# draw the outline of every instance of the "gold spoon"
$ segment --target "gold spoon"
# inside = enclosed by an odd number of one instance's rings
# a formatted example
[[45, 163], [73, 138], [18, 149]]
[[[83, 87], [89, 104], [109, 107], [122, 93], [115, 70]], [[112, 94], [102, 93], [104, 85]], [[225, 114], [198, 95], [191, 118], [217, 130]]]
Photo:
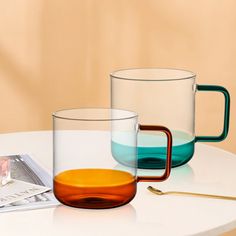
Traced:
[[236, 197], [230, 196], [224, 196], [216, 195], [204, 194], [188, 192], [184, 192], [174, 191], [162, 192], [161, 190], [151, 187], [153, 186], [148, 186], [148, 188], [147, 189], [153, 193], [159, 195], [184, 195], [191, 196], [204, 197], [220, 199], [231, 200], [236, 200]]

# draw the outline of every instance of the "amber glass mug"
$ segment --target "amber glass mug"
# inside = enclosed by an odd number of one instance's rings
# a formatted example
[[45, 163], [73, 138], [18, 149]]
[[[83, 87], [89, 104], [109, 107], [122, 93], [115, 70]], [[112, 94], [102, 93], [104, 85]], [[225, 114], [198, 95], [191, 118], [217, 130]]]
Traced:
[[[163, 181], [169, 177], [171, 166], [172, 136], [170, 132], [166, 127], [158, 126], [138, 125], [138, 116], [135, 112], [113, 109], [80, 108], [82, 109], [61, 110], [53, 114], [53, 138], [54, 176], [54, 193], [57, 199], [62, 203], [73, 207], [97, 209], [110, 208], [123, 205], [131, 201], [136, 193], [136, 186], [138, 181]], [[167, 135], [167, 150], [166, 167], [163, 176], [137, 176], [137, 157], [136, 153], [137, 145], [137, 135], [140, 130], [153, 130], [163, 132]], [[130, 147], [128, 154], [130, 163], [122, 169], [116, 170], [117, 163], [112, 156], [111, 145], [111, 135], [117, 135], [122, 136]]]

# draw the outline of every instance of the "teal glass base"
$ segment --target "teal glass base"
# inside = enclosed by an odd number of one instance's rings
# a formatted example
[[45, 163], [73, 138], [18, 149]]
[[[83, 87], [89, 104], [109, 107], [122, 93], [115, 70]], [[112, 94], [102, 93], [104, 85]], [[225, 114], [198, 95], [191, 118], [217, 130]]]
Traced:
[[[138, 161], [138, 168], [147, 169], [164, 169], [166, 161], [166, 137], [161, 135], [139, 134], [138, 139], [139, 140], [137, 149]], [[172, 159], [172, 167], [176, 167], [184, 164], [188, 162], [192, 158], [194, 151], [194, 138], [184, 133], [178, 132], [172, 132], [173, 136]], [[132, 166], [133, 160], [134, 160], [133, 155], [135, 156], [134, 147], [128, 146], [118, 142], [112, 141], [112, 154], [116, 161], [124, 165], [128, 166]]]

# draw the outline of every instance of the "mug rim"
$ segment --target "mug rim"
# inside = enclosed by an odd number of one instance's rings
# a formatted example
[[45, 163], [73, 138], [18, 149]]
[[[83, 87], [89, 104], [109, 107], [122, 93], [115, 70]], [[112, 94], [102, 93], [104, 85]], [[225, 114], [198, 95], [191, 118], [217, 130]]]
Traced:
[[[101, 107], [80, 107], [76, 108], [70, 108], [58, 110], [52, 113], [52, 117], [54, 118], [67, 120], [78, 121], [109, 121], [126, 120], [136, 118], [138, 117], [138, 114], [136, 112], [128, 110], [122, 109], [105, 108]], [[85, 110], [92, 112], [92, 111], [95, 112], [109, 112], [115, 111], [113, 112], [126, 113], [122, 115], [118, 115], [118, 116], [114, 118], [110, 115], [110, 118], [89, 118], [89, 115], [81, 118], [75, 117], [71, 115], [66, 114], [66, 113], [74, 111], [87, 111]], [[106, 115], [104, 116], [109, 116], [107, 115]]]
[[[188, 70], [175, 68], [156, 67], [142, 67], [138, 68], [129, 68], [116, 70], [110, 73], [110, 77], [113, 78], [124, 80], [137, 81], [170, 81], [185, 80], [193, 78], [197, 77], [195, 76], [197, 75], [193, 72]], [[150, 71], [153, 70], [158, 70], [174, 71], [179, 72], [186, 73], [186, 76], [179, 76], [176, 78], [151, 78], [153, 79], [147, 78], [137, 78], [139, 77], [132, 78], [132, 76], [122, 76], [116, 75], [123, 72], [127, 72], [129, 71], [133, 72], [134, 71], [139, 71], [144, 70]]]

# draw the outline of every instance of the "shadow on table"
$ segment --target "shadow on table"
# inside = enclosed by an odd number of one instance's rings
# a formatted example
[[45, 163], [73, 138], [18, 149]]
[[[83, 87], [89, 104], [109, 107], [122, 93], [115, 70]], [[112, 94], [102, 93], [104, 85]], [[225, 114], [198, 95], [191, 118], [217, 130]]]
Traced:
[[56, 226], [60, 226], [61, 224], [69, 226], [75, 225], [79, 225], [88, 224], [86, 223], [90, 222], [93, 224], [105, 224], [103, 223], [109, 224], [114, 222], [123, 224], [123, 223], [127, 224], [136, 222], [136, 213], [135, 208], [130, 204], [128, 204], [123, 206], [115, 208], [109, 209], [83, 209], [70, 207], [62, 205], [59, 206], [54, 209], [53, 216], [53, 222]]

